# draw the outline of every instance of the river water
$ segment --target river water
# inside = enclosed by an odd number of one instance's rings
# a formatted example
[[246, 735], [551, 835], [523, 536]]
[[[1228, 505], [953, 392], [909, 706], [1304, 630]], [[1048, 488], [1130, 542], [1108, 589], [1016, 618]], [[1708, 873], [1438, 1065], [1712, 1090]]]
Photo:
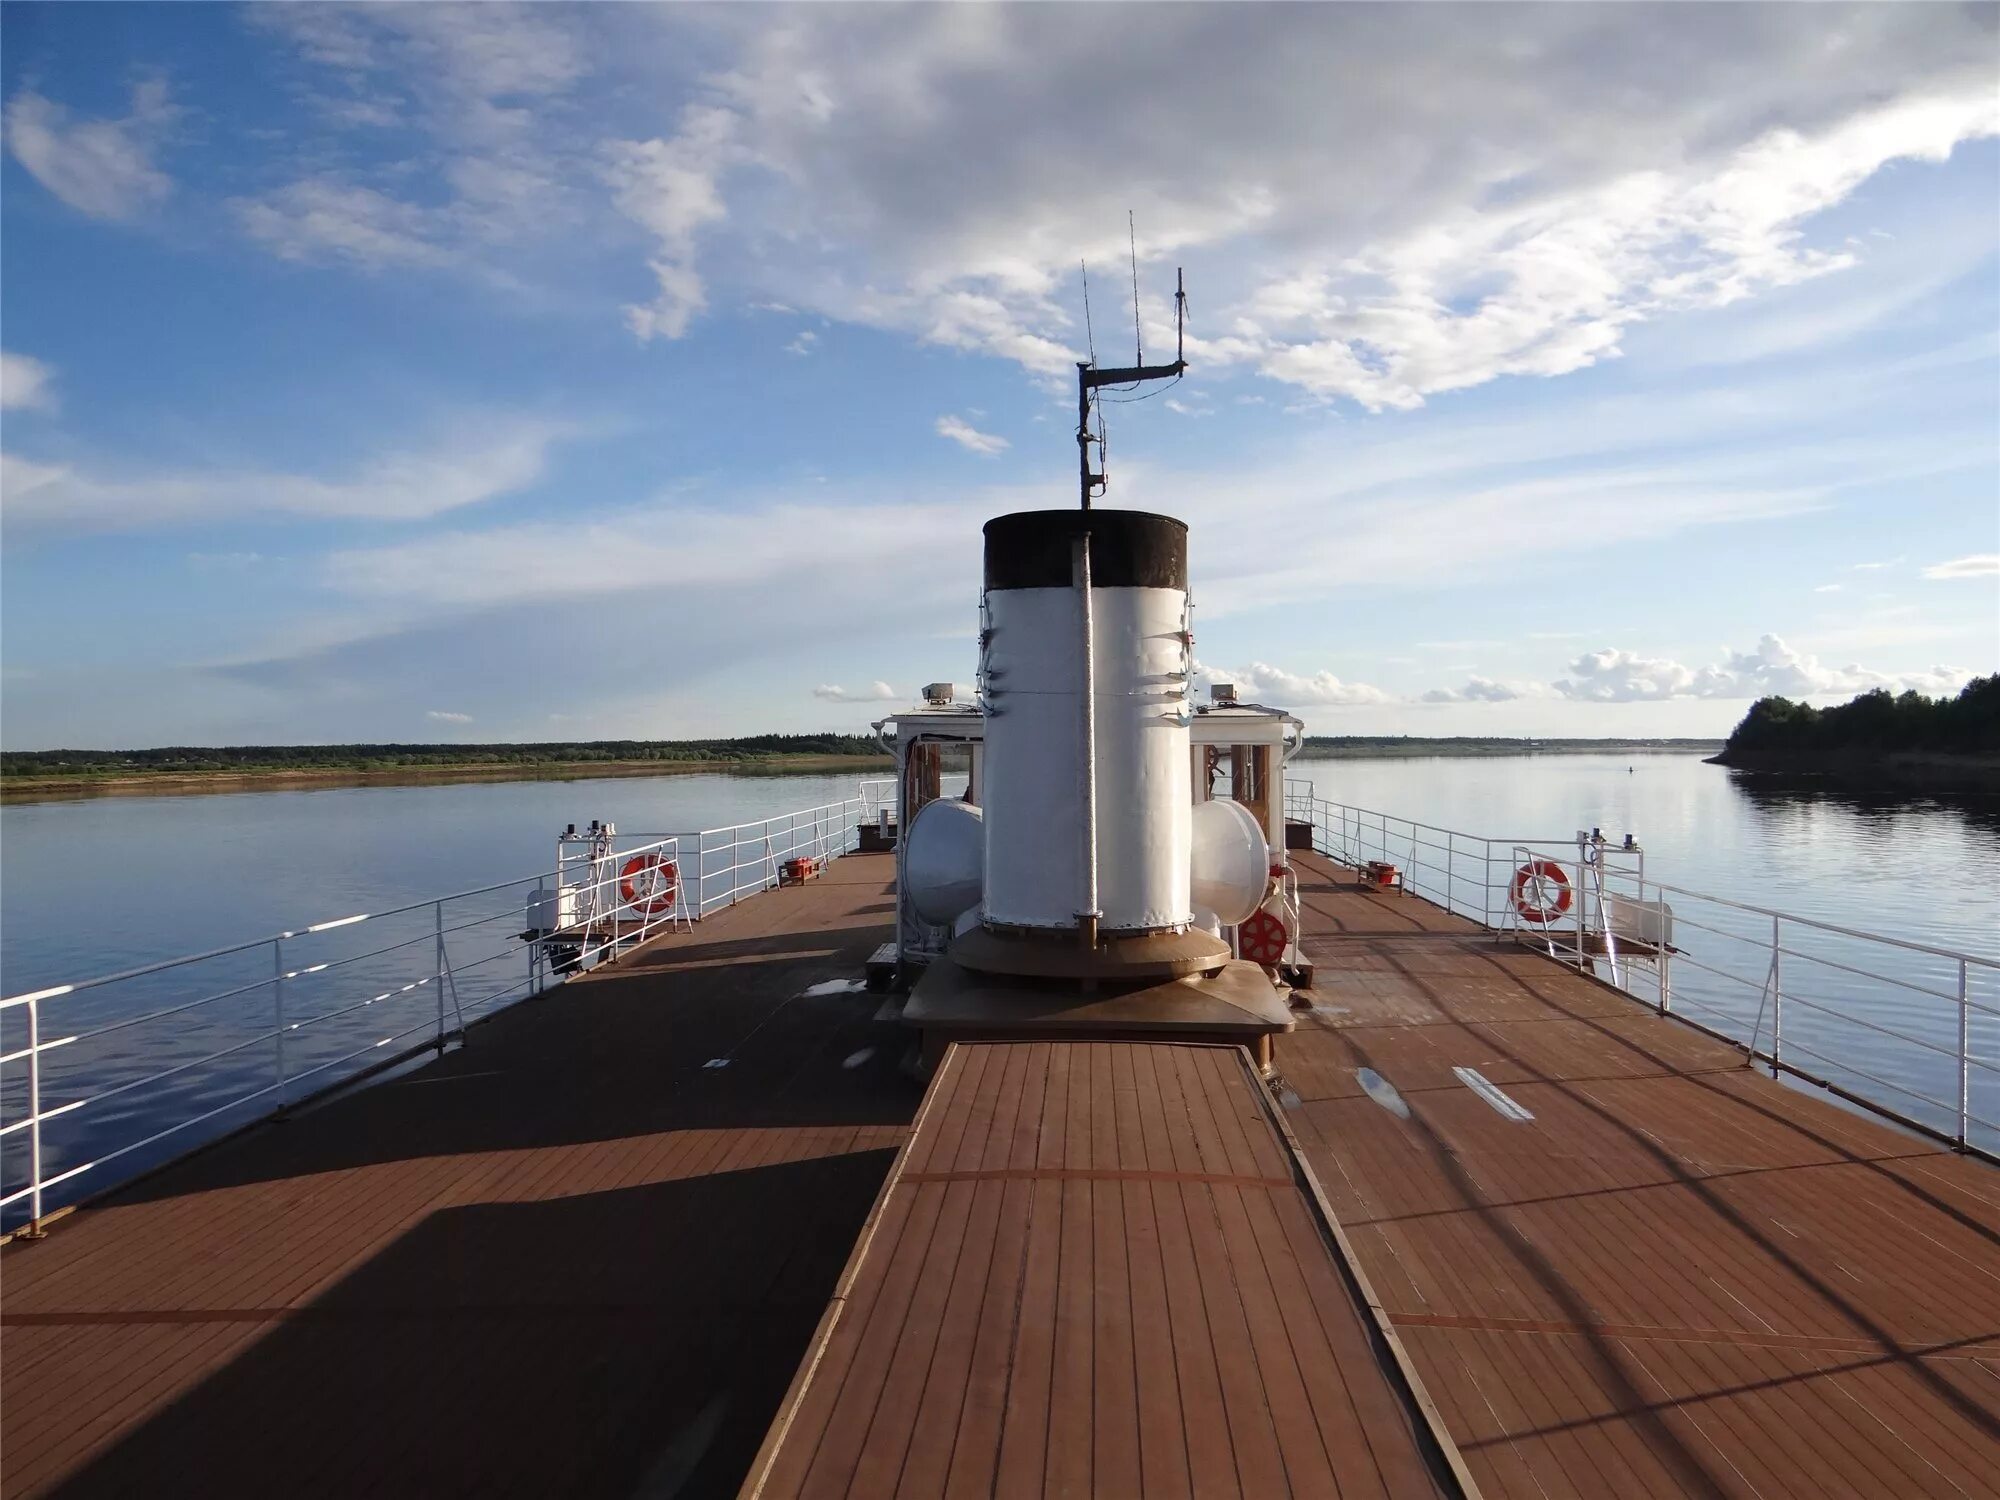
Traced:
[[[625, 835], [682, 833], [740, 823], [857, 795], [853, 775], [676, 775], [672, 776], [64, 800], [0, 807], [0, 985], [12, 995], [362, 912], [375, 912], [552, 868], [558, 830], [607, 818]], [[1991, 957], [2000, 923], [2000, 798], [1855, 795], [1826, 788], [1781, 787], [1676, 754], [1296, 761], [1289, 771], [1325, 798], [1497, 840], [1559, 840], [1586, 826], [1642, 841], [1648, 878], [1832, 923]], [[240, 999], [132, 1028], [52, 1058], [44, 1098], [85, 1095], [270, 1029], [271, 956], [260, 950], [207, 967], [200, 983], [244, 991]], [[1936, 1048], [1955, 1048], [1956, 1006], [1854, 983], [1849, 999], [1875, 1022], [1919, 1039], [1921, 1047], [1853, 1026], [1822, 1041], [1943, 1104], [1955, 1104], [1956, 1063], [1939, 1072]], [[146, 1087], [51, 1132], [57, 1156], [102, 1149], [106, 1130], [134, 1139], [166, 1109], [185, 1110], [269, 1067], [260, 1048], [245, 1041], [239, 1077], [191, 1068], [201, 1087], [173, 1101]], [[179, 1002], [190, 980], [179, 972], [48, 1003], [43, 1033], [99, 1028]], [[1954, 963], [1877, 948], [1835, 949], [1836, 959], [1951, 991]], [[1746, 1019], [1756, 985], [1708, 980], [1691, 963], [1672, 989]], [[473, 1006], [510, 997], [525, 978], [512, 967], [462, 975], [450, 998]], [[523, 892], [499, 892], [477, 915], [491, 935], [517, 928]], [[331, 971], [351, 984], [393, 983], [390, 957]], [[2000, 1118], [2000, 1073], [1974, 1078], [1975, 1114]], [[345, 947], [287, 948], [286, 965], [365, 953], [360, 936]], [[333, 1054], [350, 1021], [324, 1028], [323, 1055], [296, 1038], [291, 1066]], [[21, 1118], [20, 1064], [0, 1072], [7, 1122]], [[2000, 1035], [1974, 1015], [1974, 1054], [2000, 1054]], [[0, 1016], [0, 1050], [21, 1046], [19, 1007]], [[345, 1010], [330, 983], [322, 1002], [295, 979], [296, 1004]], [[7, 1184], [19, 1181], [22, 1132], [7, 1138]], [[1763, 961], [1744, 942], [1724, 967], [1753, 973]], [[429, 909], [409, 918], [407, 945], [427, 943]], [[1701, 921], [1702, 905], [1675, 900], [1677, 920]], [[399, 1035], [369, 1011], [354, 1022]], [[379, 947], [382, 923], [353, 929]], [[1830, 967], [1821, 974], [1837, 996], [1845, 983]], [[1761, 932], [1754, 918], [1717, 924]], [[427, 989], [399, 1003], [429, 1006]]]

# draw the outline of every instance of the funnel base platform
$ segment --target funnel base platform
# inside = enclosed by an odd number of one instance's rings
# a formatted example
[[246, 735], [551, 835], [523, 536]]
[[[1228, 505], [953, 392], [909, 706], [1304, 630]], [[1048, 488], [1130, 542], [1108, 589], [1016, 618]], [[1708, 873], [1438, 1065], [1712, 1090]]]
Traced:
[[902, 1020], [921, 1031], [926, 1062], [933, 1062], [952, 1040], [1127, 1040], [1236, 1043], [1249, 1046], [1261, 1067], [1271, 1066], [1273, 1037], [1295, 1027], [1290, 1007], [1259, 965], [1230, 960], [1217, 973], [1124, 985], [1082, 985], [974, 972], [946, 957], [931, 963], [905, 1003]]

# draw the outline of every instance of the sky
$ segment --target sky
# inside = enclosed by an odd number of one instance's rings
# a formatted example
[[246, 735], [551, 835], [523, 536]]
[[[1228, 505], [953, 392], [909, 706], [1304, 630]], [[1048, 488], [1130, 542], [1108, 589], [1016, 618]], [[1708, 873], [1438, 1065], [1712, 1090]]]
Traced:
[[1187, 520], [1202, 672], [1336, 734], [1721, 735], [1765, 692], [1833, 703], [1872, 686], [1940, 692], [2000, 666], [2000, 6], [1001, 6], [3, 5], [0, 19], [0, 740], [7, 747], [677, 737], [862, 728], [930, 681], [973, 677], [981, 522], [1004, 511], [1075, 504], [1075, 361], [1169, 357], [1175, 270], [1190, 293], [1186, 379], [1144, 402], [1109, 408], [1107, 504]]

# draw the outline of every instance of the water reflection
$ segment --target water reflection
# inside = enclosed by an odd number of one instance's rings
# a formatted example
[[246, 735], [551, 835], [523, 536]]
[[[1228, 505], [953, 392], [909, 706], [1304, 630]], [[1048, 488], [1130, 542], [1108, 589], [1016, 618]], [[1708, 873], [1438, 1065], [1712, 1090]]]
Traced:
[[1824, 807], [1869, 823], [1893, 822], [1910, 818], [1955, 818], [2000, 841], [2000, 793], [1964, 792], [1918, 793], [1897, 789], [1870, 790], [1817, 777], [1794, 777], [1729, 770], [1725, 773], [1736, 792], [1758, 811], [1777, 817], [1800, 808]]

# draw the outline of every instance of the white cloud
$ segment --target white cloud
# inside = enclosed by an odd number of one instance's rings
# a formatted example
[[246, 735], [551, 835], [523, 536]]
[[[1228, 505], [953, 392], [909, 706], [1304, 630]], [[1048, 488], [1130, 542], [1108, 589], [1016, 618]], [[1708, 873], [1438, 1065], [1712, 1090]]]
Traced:
[[[380, 161], [381, 143], [372, 138], [356, 151], [311, 150], [291, 164], [300, 174], [284, 188], [231, 200], [240, 223], [252, 238], [286, 259], [370, 270], [453, 266], [471, 270], [481, 281], [517, 294], [548, 268], [547, 246], [573, 237], [586, 211], [585, 197], [596, 185], [587, 167], [589, 148], [568, 95], [590, 70], [591, 30], [551, 8], [508, 4], [294, 4], [250, 7], [246, 17], [328, 71], [299, 95], [332, 125], [370, 133], [394, 126], [425, 136], [424, 147]], [[375, 167], [330, 169], [332, 161], [377, 160]], [[531, 251], [509, 267], [502, 253], [525, 243]]]
[[1199, 690], [1220, 682], [1237, 685], [1239, 699], [1281, 706], [1382, 704], [1393, 701], [1390, 695], [1372, 685], [1344, 681], [1327, 670], [1305, 675], [1255, 660], [1246, 668], [1232, 671], [1195, 664], [1193, 680]]
[[[817, 578], [817, 587], [832, 586], [854, 569], [861, 573], [907, 561], [913, 578], [909, 596], [927, 601], [976, 600], [978, 524], [993, 511], [1020, 507], [1018, 494], [970, 491], [950, 501], [861, 503], [838, 491], [811, 502], [746, 493], [735, 509], [676, 500], [565, 519], [425, 535], [410, 541], [334, 552], [325, 560], [325, 580], [335, 588], [374, 603], [417, 604], [448, 610], [656, 588], [667, 579], [755, 594], [783, 594], [790, 579]], [[550, 568], [552, 554], [592, 557], [588, 571]], [[874, 590], [862, 586], [850, 604], [864, 611]], [[919, 562], [943, 557], [946, 566], [925, 569]]]
[[1451, 703], [1497, 703], [1551, 696], [1551, 689], [1540, 683], [1496, 680], [1473, 674], [1461, 688], [1432, 689], [1421, 695], [1421, 702], [1438, 704]]
[[853, 702], [899, 701], [904, 697], [885, 681], [875, 680], [862, 689], [852, 691], [837, 685], [817, 685], [812, 691], [813, 696], [824, 701], [840, 703]]
[[54, 373], [46, 363], [29, 356], [0, 351], [0, 410], [51, 409], [55, 404], [54, 393], [50, 388]]
[[1705, 172], [1677, 174], [1651, 167], [1508, 211], [1467, 208], [1399, 243], [1387, 243], [1341, 272], [1312, 272], [1264, 288], [1248, 306], [1242, 354], [1267, 373], [1327, 396], [1348, 396], [1371, 409], [1415, 407], [1428, 395], [1478, 385], [1502, 375], [1560, 375], [1617, 355], [1626, 327], [1674, 311], [1715, 306], [1850, 266], [1852, 252], [1816, 250], [1801, 243], [1804, 220], [1841, 200], [1887, 162], [1906, 158], [1942, 160], [1957, 142], [2000, 130], [1990, 88], [1955, 96], [1901, 101], [1860, 114], [1815, 138], [1776, 128]]
[[263, 198], [231, 200], [244, 231], [283, 259], [298, 261], [346, 262], [371, 270], [391, 266], [440, 266], [455, 258], [443, 241], [445, 228], [436, 212], [389, 196], [370, 187], [325, 177], [301, 179]]
[[485, 141], [532, 128], [528, 104], [561, 97], [589, 71], [587, 38], [544, 7], [502, 4], [297, 4], [258, 6], [249, 13], [252, 23], [291, 41], [304, 56], [328, 68], [339, 82], [365, 100], [369, 80], [386, 74], [410, 81], [426, 97], [437, 124], [458, 138]]
[[1925, 567], [1922, 576], [1927, 579], [1937, 580], [2000, 576], [2000, 554], [1989, 554], [1970, 555]]
[[5, 109], [6, 138], [13, 155], [43, 186], [69, 206], [92, 217], [125, 221], [166, 198], [173, 189], [172, 179], [154, 166], [152, 156], [178, 114], [161, 79], [150, 79], [133, 87], [129, 112], [123, 118], [71, 120], [68, 110], [29, 88], [17, 92]]
[[[1447, 37], [1418, 14], [1364, 26], [1349, 12], [1187, 6], [1128, 13], [799, 11], [736, 31], [739, 53], [711, 78], [742, 156], [789, 186], [760, 223], [774, 252], [758, 268], [792, 303], [1058, 373], [1076, 345], [1075, 259], [1123, 262], [1122, 229], [1094, 189], [1110, 175], [1139, 214], [1142, 259], [1162, 270], [1197, 251], [1208, 315], [1189, 351], [1202, 365], [1245, 364], [1321, 395], [1398, 408], [1507, 374], [1555, 375], [1613, 356], [1629, 325], [1682, 309], [1715, 306], [1847, 266], [1855, 251], [1808, 244], [1805, 225], [1892, 160], [1940, 160], [1957, 143], [1997, 129], [1986, 34], [1968, 17], [1946, 27], [1848, 9], [1834, 35], [1800, 15], [1469, 11]], [[1127, 127], [1083, 158], [1071, 150], [1082, 101]], [[1209, 83], [1199, 98], [1159, 99], [1153, 81], [1196, 65]], [[1091, 61], [1101, 43], [1134, 63], [1110, 79]], [[1166, 304], [1156, 296], [1145, 313], [1156, 348], [1168, 337]], [[1284, 244], [1283, 272], [1265, 271], [1271, 244]], [[1471, 112], [1483, 125], [1473, 143], [1456, 124]], [[1670, 46], [1676, 66], [1665, 73], [1646, 62]], [[1298, 89], [1302, 71], [1328, 86]]]
[[1876, 571], [1889, 569], [1903, 564], [1907, 559], [1901, 555], [1893, 559], [1858, 563], [1851, 566], [1853, 571]]
[[819, 336], [813, 330], [802, 330], [785, 348], [786, 352], [799, 356], [805, 356], [811, 354]]
[[1829, 594], [1843, 591], [1843, 585], [1836, 583], [1817, 585], [1812, 590], [1816, 593]]
[[473, 716], [465, 713], [439, 710], [427, 710], [425, 716], [429, 720], [453, 724], [468, 724], [474, 722]]
[[[1201, 619], [1216, 620], [1245, 609], [1512, 578], [1557, 556], [1598, 552], [1807, 512], [1829, 503], [1844, 483], [1892, 483], [1903, 473], [1904, 451], [1829, 443], [1815, 428], [1789, 437], [1795, 423], [1831, 421], [1880, 396], [1877, 373], [1863, 368], [1834, 390], [1817, 380], [1778, 391], [1738, 387], [1724, 401], [1694, 386], [1669, 393], [1512, 414], [1443, 431], [1364, 426], [1297, 439], [1261, 465], [1154, 469], [1132, 462], [1118, 479], [1151, 508], [1186, 520], [1201, 540], [1197, 571]], [[633, 506], [570, 512], [563, 520], [464, 529], [336, 552], [323, 561], [324, 583], [363, 602], [371, 618], [391, 609], [424, 616], [657, 586], [661, 579], [714, 579], [718, 586], [773, 596], [810, 577], [821, 592], [853, 565], [866, 578], [891, 568], [912, 586], [889, 597], [866, 587], [839, 596], [839, 609], [857, 631], [928, 609], [924, 631], [963, 618], [977, 594], [978, 525], [995, 513], [1073, 503], [1073, 490], [1053, 476], [1044, 483], [965, 485], [942, 497], [915, 486], [826, 484], [805, 504], [783, 486], [743, 492], [729, 511], [673, 493]], [[567, 552], [595, 559], [588, 573], [549, 568], [547, 557]], [[1663, 468], [1648, 457], [1659, 447], [1691, 456]], [[1748, 411], [1764, 442], [1743, 443]]]
[[642, 341], [658, 336], [677, 340], [707, 304], [706, 290], [694, 264], [697, 234], [727, 217], [719, 179], [735, 154], [736, 115], [705, 104], [684, 108], [673, 138], [606, 143], [604, 175], [619, 211], [655, 236], [659, 252], [650, 262], [659, 290], [652, 303], [628, 305], [624, 310], [629, 326]]
[[[1891, 162], [1934, 161], [2000, 127], [1990, 76], [1991, 30], [1979, 12], [1930, 8], [1471, 8], [1443, 29], [1421, 8], [1373, 14], [1342, 7], [965, 8], [593, 8], [408, 6], [283, 7], [263, 20], [328, 68], [377, 88], [389, 73], [451, 149], [527, 151], [597, 166], [616, 211], [649, 235], [653, 292], [624, 311], [640, 338], [678, 338], [713, 302], [793, 307], [1062, 375], [1081, 344], [1075, 264], [1123, 265], [1125, 227], [1100, 190], [1110, 180], [1138, 215], [1148, 345], [1172, 338], [1165, 278], [1183, 260], [1196, 269], [1195, 363], [1254, 369], [1314, 394], [1396, 409], [1508, 375], [1556, 375], [1616, 356], [1631, 326], [1677, 312], [1723, 305], [1850, 266], [1866, 241], [1813, 243], [1813, 220]], [[596, 140], [575, 106], [583, 80], [622, 107], [623, 139]], [[1080, 154], [1073, 143], [1106, 117], [1122, 126]], [[1201, 91], [1161, 91], [1156, 80], [1199, 71]], [[670, 124], [648, 136], [643, 111], [657, 99]]]
[[1568, 668], [1572, 675], [1553, 685], [1564, 698], [1597, 703], [1655, 701], [1681, 698], [1744, 699], [1775, 695], [1797, 698], [1853, 694], [1877, 688], [1899, 691], [1910, 689], [1933, 694], [1955, 692], [1973, 674], [1957, 667], [1937, 666], [1913, 673], [1887, 674], [1852, 665], [1833, 668], [1788, 646], [1780, 637], [1768, 634], [1749, 652], [1729, 652], [1722, 663], [1696, 668], [1665, 658], [1651, 658], [1615, 648], [1580, 655]]
[[72, 530], [137, 529], [264, 512], [352, 519], [411, 520], [432, 516], [526, 488], [542, 478], [551, 446], [568, 431], [553, 424], [526, 419], [475, 424], [430, 447], [388, 454], [349, 478], [331, 479], [282, 472], [216, 471], [124, 476], [0, 455], [0, 481], [7, 498], [6, 517], [9, 526]]
[[934, 428], [938, 435], [953, 441], [971, 452], [984, 456], [994, 456], [1010, 447], [1009, 441], [1003, 437], [981, 432], [953, 413], [937, 417]]

